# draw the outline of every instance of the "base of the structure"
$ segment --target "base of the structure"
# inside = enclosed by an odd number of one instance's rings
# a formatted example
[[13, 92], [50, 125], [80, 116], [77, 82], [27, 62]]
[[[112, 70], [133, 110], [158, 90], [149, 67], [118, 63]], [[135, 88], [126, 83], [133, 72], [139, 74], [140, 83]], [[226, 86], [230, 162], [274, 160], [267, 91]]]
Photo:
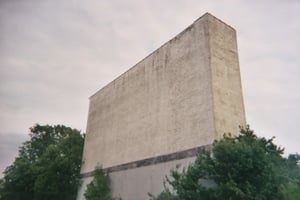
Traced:
[[[148, 200], [149, 198], [148, 192], [149, 193], [156, 195], [163, 191], [164, 188], [163, 183], [165, 179], [165, 176], [169, 175], [171, 169], [175, 169], [177, 165], [180, 165], [180, 168], [186, 167], [195, 160], [196, 157], [185, 158], [185, 159], [169, 161], [170, 162], [161, 163], [153, 165], [130, 169], [121, 171], [114, 172], [110, 172], [110, 176], [112, 185], [113, 196], [119, 198], [123, 200]], [[94, 177], [90, 176], [82, 179], [83, 182], [78, 194], [77, 200], [84, 200], [84, 193], [86, 189], [87, 184], [91, 182]]]
[[180, 160], [172, 161], [149, 166], [143, 167], [122, 171], [111, 173], [110, 175], [112, 182], [113, 193], [114, 197], [120, 197], [124, 200], [148, 200], [149, 198], [148, 192], [149, 193], [156, 195], [163, 191], [164, 187], [163, 184], [165, 177], [170, 174], [170, 170], [176, 168], [176, 165], [180, 164], [182, 168], [187, 166], [187, 165], [195, 160], [196, 157], [188, 158]]
[[[109, 173], [111, 179], [112, 195], [117, 198], [121, 198], [123, 200], [146, 200], [150, 198], [149, 193], [156, 196], [163, 191], [164, 187], [164, 181], [166, 176], [170, 174], [170, 171], [178, 166], [182, 169], [192, 163], [196, 158], [196, 156], [200, 148], [210, 149], [212, 145], [205, 145], [207, 146], [198, 147], [187, 150], [166, 155], [159, 156], [112, 167], [106, 169]], [[84, 200], [84, 195], [86, 188], [87, 184], [91, 182], [93, 178], [92, 173], [94, 172], [83, 173], [82, 184], [80, 190], [78, 191], [78, 195], [77, 200]]]

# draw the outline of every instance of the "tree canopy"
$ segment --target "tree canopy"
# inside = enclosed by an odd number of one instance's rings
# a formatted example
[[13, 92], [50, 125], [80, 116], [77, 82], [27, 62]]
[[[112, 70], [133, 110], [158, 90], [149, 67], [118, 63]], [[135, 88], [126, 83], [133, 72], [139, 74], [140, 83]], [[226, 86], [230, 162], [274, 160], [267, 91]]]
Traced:
[[93, 179], [87, 186], [87, 188], [84, 194], [86, 200], [113, 200], [114, 198], [112, 197], [110, 184], [111, 184], [110, 178], [108, 174], [100, 167], [97, 167], [93, 173]]
[[287, 158], [282, 157], [284, 150], [273, 143], [273, 139], [258, 138], [248, 126], [241, 130], [239, 135], [234, 137], [226, 134], [223, 139], [214, 142], [213, 147], [211, 151], [203, 149], [198, 155], [194, 163], [182, 171], [178, 169], [172, 170], [169, 179], [167, 176], [165, 189], [159, 196], [152, 198], [158, 200], [173, 200], [177, 199], [184, 200], [215, 200], [219, 199], [242, 200], [292, 200], [300, 199], [300, 169], [297, 163], [298, 155], [292, 155]]
[[0, 191], [1, 195], [0, 200], [45, 200], [60, 199], [67, 200], [76, 199], [77, 191], [80, 180], [80, 170], [84, 139], [80, 131], [61, 125], [52, 126], [46, 125], [40, 125], [38, 124], [30, 128], [30, 140], [25, 142], [20, 148], [18, 157], [15, 160], [13, 164], [6, 168], [4, 172], [4, 178], [1, 184]]

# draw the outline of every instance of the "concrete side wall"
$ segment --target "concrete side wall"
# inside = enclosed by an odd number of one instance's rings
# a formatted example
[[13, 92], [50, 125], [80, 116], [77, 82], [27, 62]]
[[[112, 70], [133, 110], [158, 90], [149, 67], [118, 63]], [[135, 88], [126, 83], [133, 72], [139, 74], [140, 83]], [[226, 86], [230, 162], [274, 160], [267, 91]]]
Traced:
[[211, 75], [209, 60], [208, 31], [208, 19], [206, 14], [173, 39], [164, 45], [90, 98], [90, 105], [83, 159], [82, 173], [94, 170], [96, 165], [102, 165], [104, 168], [155, 156], [162, 155], [212, 143], [215, 138], [215, 130], [213, 114]]
[[212, 74], [213, 99], [215, 124], [217, 136], [215, 137], [218, 139], [222, 138], [224, 133], [238, 134], [240, 125], [245, 127], [246, 123], [241, 82], [238, 54], [236, 35], [236, 31], [231, 27], [222, 22], [216, 18], [210, 15], [208, 16], [208, 20], [210, 55], [210, 62]]
[[124, 200], [148, 200], [149, 198], [148, 194], [149, 192], [154, 195], [156, 195], [163, 191], [163, 183], [166, 175], [170, 175], [170, 169], [176, 169], [176, 165], [180, 164], [180, 169], [187, 166], [196, 159], [194, 158], [188, 158], [154, 165], [138, 168], [122, 171], [111, 173], [110, 176], [112, 181], [113, 197], [120, 197]]
[[84, 194], [87, 188], [87, 186], [93, 179], [93, 177], [85, 177], [87, 178], [82, 178], [81, 180], [82, 182], [77, 194], [77, 200], [85, 200]]
[[[164, 187], [163, 184], [165, 177], [169, 175], [171, 169], [176, 169], [176, 165], [180, 165], [179, 169], [183, 169], [183, 167], [186, 167], [196, 159], [194, 157], [189, 158], [167, 162], [148, 166], [132, 169], [115, 172], [110, 173], [111, 182], [112, 184], [113, 196], [118, 198], [122, 197], [122, 200], [149, 200], [148, 192], [154, 195], [158, 195], [161, 191], [162, 192]], [[92, 181], [92, 177], [88, 177], [83, 179], [82, 187], [79, 189], [77, 200], [84, 200], [84, 193], [86, 189], [86, 185]]]

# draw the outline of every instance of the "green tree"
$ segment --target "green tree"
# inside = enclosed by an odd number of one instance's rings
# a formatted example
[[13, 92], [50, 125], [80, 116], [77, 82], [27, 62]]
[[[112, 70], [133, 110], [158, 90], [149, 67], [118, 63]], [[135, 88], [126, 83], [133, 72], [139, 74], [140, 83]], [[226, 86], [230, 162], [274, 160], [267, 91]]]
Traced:
[[300, 156], [296, 154], [297, 155], [290, 155], [288, 158], [286, 165], [287, 170], [287, 174], [286, 177], [288, 177], [288, 181], [280, 185], [280, 192], [282, 196], [281, 196], [283, 200], [300, 200], [300, 187], [299, 189], [300, 181], [300, 176], [299, 169], [294, 167], [300, 159]]
[[[166, 197], [160, 195], [154, 199], [160, 200], [167, 199], [196, 200], [200, 199], [211, 200], [219, 199], [242, 200], [264, 200], [293, 199], [300, 192], [300, 170], [296, 163], [295, 158], [282, 158], [283, 150], [273, 143], [273, 139], [258, 138], [249, 127], [240, 130], [240, 135], [233, 137], [229, 135], [225, 135], [223, 139], [214, 142], [212, 151], [204, 150], [200, 151], [195, 162], [181, 172], [177, 169], [171, 171], [171, 177], [166, 179], [171, 189], [166, 188], [164, 192]], [[291, 197], [288, 195], [295, 195]]]
[[96, 168], [93, 175], [94, 175], [94, 177], [91, 183], [90, 182], [87, 186], [86, 192], [84, 194], [86, 200], [113, 200], [111, 193], [110, 183], [110, 178], [108, 174], [104, 172], [104, 171], [101, 167], [97, 167], [99, 168]]
[[20, 148], [19, 155], [11, 166], [7, 167], [4, 173], [5, 176], [0, 188], [1, 200], [27, 200], [37, 199], [41, 200], [54, 199], [75, 199], [80, 180], [80, 169], [84, 138], [78, 130], [63, 126], [62, 125], [52, 126], [47, 125], [43, 126], [37, 124], [30, 129], [30, 140], [25, 142]]
[[280, 187], [280, 191], [282, 195], [282, 199], [285, 200], [300, 200], [300, 193], [299, 184], [292, 182], [287, 182], [289, 183], [282, 184]]

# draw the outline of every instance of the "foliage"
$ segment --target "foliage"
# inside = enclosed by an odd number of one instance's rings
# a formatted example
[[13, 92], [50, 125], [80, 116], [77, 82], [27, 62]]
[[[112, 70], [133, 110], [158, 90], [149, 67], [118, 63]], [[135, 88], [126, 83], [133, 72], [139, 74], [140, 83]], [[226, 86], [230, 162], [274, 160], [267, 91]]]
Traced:
[[52, 126], [47, 125], [43, 126], [37, 124], [30, 129], [30, 140], [25, 142], [20, 148], [18, 157], [17, 157], [12, 165], [6, 168], [5, 173], [4, 180], [1, 186], [1, 200], [27, 200], [37, 199], [41, 200], [54, 199], [63, 199], [67, 200], [76, 198], [77, 190], [79, 185], [81, 160], [84, 139], [78, 130], [69, 128], [62, 125]]
[[94, 177], [91, 183], [90, 182], [87, 186], [86, 192], [84, 194], [86, 200], [113, 200], [111, 193], [110, 183], [110, 178], [108, 174], [104, 172], [104, 170], [100, 167], [101, 168], [96, 168], [94, 172]]
[[299, 184], [292, 182], [288, 182], [286, 183], [281, 185], [280, 187], [280, 191], [282, 195], [282, 199], [285, 200], [300, 200], [300, 193]]
[[151, 200], [179, 200], [179, 197], [173, 194], [169, 191], [164, 191], [162, 192], [156, 197], [150, 193], [147, 194], [150, 196]]
[[277, 146], [273, 143], [273, 139], [258, 138], [249, 127], [240, 130], [240, 135], [233, 137], [229, 135], [225, 135], [223, 139], [214, 142], [212, 151], [204, 150], [200, 151], [195, 162], [181, 172], [177, 169], [171, 171], [171, 178], [166, 179], [173, 192], [166, 188], [164, 192], [167, 196], [160, 195], [153, 199], [160, 200], [174, 199], [189, 200], [199, 200], [203, 199], [208, 200], [222, 199], [239, 200], [254, 200], [299, 199], [300, 185], [300, 170], [296, 163], [296, 157], [291, 155], [288, 159], [282, 157], [283, 149]]

